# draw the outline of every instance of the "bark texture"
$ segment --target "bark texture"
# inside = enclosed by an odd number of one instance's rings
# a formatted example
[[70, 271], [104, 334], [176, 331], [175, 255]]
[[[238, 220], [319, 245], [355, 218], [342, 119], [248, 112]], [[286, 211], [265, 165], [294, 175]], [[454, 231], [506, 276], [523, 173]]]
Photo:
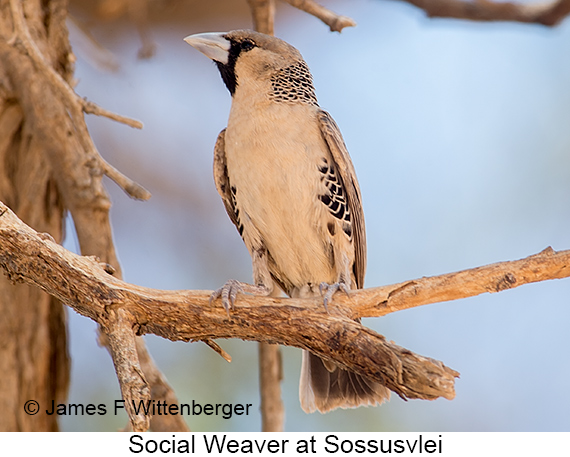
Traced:
[[[0, 379], [0, 431], [54, 431], [58, 429], [57, 417], [44, 414], [29, 415], [25, 413], [24, 406], [27, 400], [34, 400], [45, 407], [53, 400], [63, 403], [66, 399], [69, 380], [70, 363], [67, 351], [66, 330], [66, 311], [59, 301], [37, 288], [24, 284], [12, 285], [4, 275], [0, 279], [0, 371], [2, 375]], [[15, 29], [8, 1], [4, 0], [0, 2], [0, 33], [2, 37], [0, 48], [0, 197], [28, 224], [40, 232], [46, 232], [58, 242], [62, 240], [64, 208], [61, 194], [56, 182], [56, 174], [47, 157], [44, 131], [42, 127], [41, 111], [49, 106], [51, 94], [47, 91], [44, 106], [39, 106], [34, 115], [30, 115], [29, 105], [33, 92], [45, 90], [43, 86], [33, 81], [35, 70], [28, 56], [15, 46], [6, 44]], [[67, 3], [62, 1], [39, 2], [25, 1], [23, 5], [30, 30], [47, 57], [49, 65], [65, 80], [71, 80], [73, 73], [73, 58], [66, 34], [65, 21]]]
[[[338, 294], [325, 312], [320, 299], [288, 299], [240, 295], [239, 304], [228, 316], [219, 303], [209, 304], [210, 291], [159, 291], [126, 283], [111, 276], [96, 259], [73, 254], [25, 225], [4, 205], [0, 203], [0, 263], [13, 281], [23, 281], [36, 285], [58, 298], [81, 314], [91, 318], [108, 330], [116, 326], [116, 332], [123, 335], [152, 333], [174, 341], [203, 341], [216, 348], [211, 340], [217, 338], [238, 338], [268, 343], [289, 345], [308, 350], [347, 369], [381, 382], [403, 398], [434, 399], [440, 397], [451, 399], [455, 397], [454, 380], [459, 374], [439, 361], [412, 353], [353, 320], [357, 317], [373, 317], [424, 304], [457, 299], [490, 292], [499, 292], [528, 283], [570, 277], [570, 251], [555, 251], [550, 248], [521, 260], [504, 262], [434, 277], [424, 278], [404, 283], [350, 292], [348, 297]], [[146, 384], [137, 377], [119, 376], [122, 390], [146, 391]], [[125, 362], [114, 356], [115, 363], [127, 367], [133, 365], [134, 350]], [[126, 341], [122, 346], [127, 350], [134, 345]]]
[[[0, 143], [0, 198], [25, 221], [40, 232], [45, 232], [57, 242], [61, 242], [64, 212], [68, 211], [72, 215], [82, 254], [95, 255], [117, 277], [122, 277], [114, 246], [109, 219], [110, 201], [102, 183], [103, 174], [109, 176], [133, 198], [148, 199], [150, 194], [102, 159], [93, 143], [85, 124], [84, 113], [92, 113], [141, 129], [142, 123], [109, 112], [78, 96], [73, 89], [73, 56], [68, 39], [66, 23], [68, 5], [66, 0], [0, 0]], [[57, 430], [56, 416], [43, 414], [29, 415], [24, 412], [25, 401], [34, 400], [44, 406], [65, 401], [69, 376], [69, 363], [66, 344], [65, 312], [61, 304], [40, 291], [21, 284], [12, 285], [3, 278], [0, 284], [0, 311], [5, 318], [0, 321], [0, 368], [5, 368], [5, 374], [0, 381], [0, 406], [3, 412], [0, 422], [0, 430], [25, 430], [46, 431]], [[160, 394], [173, 399], [174, 394], [148, 355], [142, 341], [135, 342], [134, 332], [125, 335], [124, 326], [114, 325], [110, 319], [104, 329], [121, 329], [101, 341], [107, 342], [121, 383], [125, 379], [139, 379], [147, 388], [138, 387], [135, 397], [150, 398], [151, 391], [161, 400]], [[167, 424], [159, 424], [163, 418], [158, 416], [152, 423], [158, 429], [188, 430], [184, 420], [178, 416]], [[150, 418], [131, 415], [132, 429], [140, 430], [148, 428]], [[150, 373], [151, 385], [146, 382], [144, 370]], [[127, 397], [131, 394], [121, 384], [122, 393]], [[138, 352], [142, 353], [144, 368], [139, 361]], [[122, 363], [127, 353], [129, 364]]]

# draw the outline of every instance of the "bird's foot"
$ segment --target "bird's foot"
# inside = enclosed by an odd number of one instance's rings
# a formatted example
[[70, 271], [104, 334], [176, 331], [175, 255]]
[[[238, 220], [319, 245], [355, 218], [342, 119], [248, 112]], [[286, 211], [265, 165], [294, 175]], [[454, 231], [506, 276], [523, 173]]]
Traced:
[[328, 305], [332, 298], [335, 293], [339, 290], [345, 292], [348, 297], [350, 288], [347, 284], [343, 282], [338, 282], [333, 284], [329, 284], [324, 282], [319, 285], [319, 289], [322, 296], [324, 292], [323, 303], [326, 311], [328, 312]]
[[266, 296], [270, 294], [271, 290], [265, 285], [259, 285], [257, 286], [241, 282], [230, 278], [223, 286], [212, 293], [209, 300], [210, 306], [214, 300], [221, 298], [223, 306], [229, 316], [229, 309], [235, 309], [235, 301], [238, 293], [249, 293], [249, 294]]

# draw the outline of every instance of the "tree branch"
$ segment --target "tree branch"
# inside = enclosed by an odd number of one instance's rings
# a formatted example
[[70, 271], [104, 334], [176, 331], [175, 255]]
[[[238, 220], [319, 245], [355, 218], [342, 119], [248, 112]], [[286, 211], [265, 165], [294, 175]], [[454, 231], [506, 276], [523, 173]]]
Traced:
[[[112, 325], [114, 314], [120, 311], [126, 326], [139, 334], [152, 333], [174, 341], [205, 341], [217, 338], [236, 338], [294, 346], [309, 350], [350, 370], [381, 382], [403, 398], [433, 399], [440, 397], [454, 399], [454, 379], [459, 374], [438, 361], [415, 354], [388, 341], [382, 336], [354, 321], [355, 317], [379, 316], [420, 305], [477, 295], [486, 292], [497, 292], [529, 283], [570, 276], [570, 250], [557, 252], [549, 248], [540, 253], [521, 260], [498, 263], [469, 270], [381, 287], [350, 292], [349, 298], [338, 294], [326, 313], [320, 299], [289, 299], [240, 295], [238, 305], [229, 318], [221, 305], [209, 306], [210, 291], [159, 291], [125, 283], [108, 274], [96, 258], [75, 255], [46, 237], [42, 237], [18, 219], [8, 207], [0, 203], [0, 264], [13, 281], [23, 281], [40, 287], [80, 313], [108, 328]], [[125, 381], [125, 389], [132, 388], [129, 383], [141, 383], [134, 376], [132, 381]]]
[[428, 17], [442, 17], [480, 21], [509, 21], [527, 23], [536, 23], [548, 26], [554, 26], [560, 23], [570, 12], [570, 0], [559, 0], [543, 3], [528, 3], [494, 2], [486, 0], [465, 1], [461, 0], [402, 0], [425, 11]]
[[565, 278], [570, 276], [570, 250], [562, 251], [555, 251], [550, 246], [539, 253], [520, 260], [501, 262], [467, 270], [431, 277], [426, 277], [393, 285], [366, 289], [358, 292], [358, 300], [347, 299], [341, 295], [334, 299], [342, 305], [352, 306], [350, 317], [379, 317], [393, 312], [433, 303], [455, 300], [474, 296], [482, 294], [499, 292], [526, 284], [548, 280]]
[[275, 0], [247, 0], [250, 7], [254, 25], [254, 30], [265, 34], [274, 35], [275, 4]]
[[316, 17], [329, 26], [331, 31], [341, 32], [346, 27], [353, 27], [357, 25], [354, 20], [346, 16], [339, 15], [317, 3], [313, 0], [284, 0], [292, 6]]
[[[222, 306], [207, 304], [211, 291], [159, 291], [125, 283], [106, 273], [102, 265], [94, 258], [75, 255], [48, 239], [44, 239], [23, 223], [4, 205], [0, 203], [0, 263], [13, 281], [21, 280], [40, 287], [80, 313], [108, 328], [109, 313], [119, 309], [132, 316], [132, 325], [139, 334], [151, 333], [175, 341], [201, 341], [216, 338], [235, 338], [287, 345], [309, 350], [327, 360], [333, 360], [342, 367], [381, 382], [403, 398], [434, 399], [440, 397], [454, 399], [454, 379], [459, 374], [438, 361], [415, 354], [388, 341], [382, 336], [347, 317], [350, 311], [333, 303], [326, 312], [319, 299], [292, 299], [240, 296], [238, 305], [229, 318]], [[354, 292], [353, 301], [357, 301], [359, 292]]]
[[222, 306], [208, 304], [210, 291], [159, 291], [125, 283], [107, 274], [96, 259], [76, 255], [37, 233], [23, 223], [4, 205], [0, 203], [0, 263], [13, 281], [22, 280], [40, 287], [80, 313], [109, 328], [110, 313], [120, 310], [131, 317], [125, 319], [139, 334], [152, 333], [171, 340], [202, 341], [218, 338], [236, 338], [294, 346], [311, 351], [346, 368], [381, 382], [403, 398], [433, 399], [441, 396], [450, 399], [454, 398], [454, 378], [459, 374], [435, 360], [420, 356], [389, 342], [382, 336], [354, 321], [355, 317], [379, 316], [420, 305], [477, 295], [486, 292], [497, 292], [529, 283], [570, 276], [570, 251], [556, 252], [549, 248], [540, 253], [521, 260], [498, 263], [469, 270], [392, 285], [351, 292], [348, 298], [338, 294], [326, 313], [319, 299], [291, 299], [258, 297], [240, 295], [238, 305], [229, 318]]
[[108, 345], [119, 381], [125, 408], [131, 420], [131, 424], [135, 432], [147, 431], [150, 424], [150, 417], [144, 414], [142, 407], [137, 414], [133, 406], [148, 403], [151, 399], [151, 390], [139, 362], [135, 334], [132, 329], [135, 323], [132, 315], [120, 307], [115, 309], [111, 307], [106, 314], [107, 318], [104, 324], [100, 322], [108, 339]]
[[[121, 269], [115, 253], [109, 220], [110, 201], [101, 181], [103, 173], [107, 175], [133, 198], [148, 200], [150, 193], [106, 162], [98, 152], [89, 134], [84, 117], [86, 113], [101, 115], [137, 128], [143, 127], [140, 122], [110, 112], [78, 96], [73, 90], [71, 78], [63, 76], [55, 69], [72, 67], [74, 57], [70, 50], [63, 54], [62, 61], [51, 62], [49, 53], [43, 49], [41, 40], [35, 41], [28, 25], [28, 3], [15, 0], [10, 0], [9, 5], [13, 26], [13, 33], [9, 42], [0, 42], [6, 70], [14, 91], [14, 95], [25, 114], [26, 121], [43, 150], [49, 167], [53, 172], [58, 190], [61, 194], [63, 203], [72, 215], [82, 253], [96, 255], [116, 277], [121, 277]], [[146, 351], [143, 341], [134, 337], [134, 331], [122, 325], [107, 325], [102, 321], [97, 321], [106, 329], [115, 333], [102, 338], [113, 358], [123, 393], [127, 401], [136, 390], [139, 399], [147, 398], [147, 393], [143, 391], [141, 381], [146, 376], [149, 382], [153, 400], [175, 400], [174, 393]], [[164, 430], [172, 426], [172, 430], [189, 430], [181, 417], [175, 424], [164, 416], [157, 416], [152, 419], [152, 429]], [[139, 417], [127, 408], [134, 430], [141, 430], [148, 426], [149, 417]], [[122, 342], [129, 355], [126, 359], [120, 355]], [[120, 318], [121, 323], [133, 320], [131, 315]], [[133, 382], [132, 389], [123, 383], [128, 379]], [[64, 27], [65, 14], [60, 18]]]
[[[137, 352], [141, 367], [151, 389], [151, 398], [157, 401], [163, 401], [169, 404], [178, 404], [177, 397], [165, 377], [157, 367], [154, 361], [148, 351], [142, 337], [137, 337], [136, 342]], [[154, 432], [189, 432], [190, 430], [182, 415], [169, 415], [153, 416], [151, 422], [151, 427]]]
[[[96, 168], [106, 174], [131, 197], [145, 200], [150, 198], [150, 193], [140, 185], [123, 175], [110, 165], [106, 163], [97, 150], [89, 134], [83, 118], [83, 112], [107, 117], [135, 128], [142, 128], [141, 122], [111, 112], [100, 107], [94, 103], [80, 97], [75, 93], [68, 81], [66, 81], [48, 64], [32, 38], [29, 31], [23, 14], [21, 2], [17, 0], [10, 0], [10, 6], [14, 27], [14, 36], [10, 39], [9, 44], [24, 51], [33, 62], [36, 69], [45, 79], [44, 84], [48, 85], [60, 94], [73, 120], [73, 127], [77, 132], [77, 139], [86, 153], [91, 156], [91, 167]], [[47, 117], [46, 121], [52, 118]]]

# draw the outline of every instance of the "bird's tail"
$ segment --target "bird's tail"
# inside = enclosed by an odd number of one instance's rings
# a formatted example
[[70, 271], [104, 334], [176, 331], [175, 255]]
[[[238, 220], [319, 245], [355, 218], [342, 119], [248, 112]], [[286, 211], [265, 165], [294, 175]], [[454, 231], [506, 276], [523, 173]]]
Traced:
[[361, 406], [375, 406], [390, 398], [390, 391], [383, 385], [353, 372], [347, 371], [330, 362], [325, 361], [319, 357], [307, 351], [303, 351], [299, 392], [302, 409], [308, 413], [318, 411], [325, 413], [337, 408], [353, 408]]

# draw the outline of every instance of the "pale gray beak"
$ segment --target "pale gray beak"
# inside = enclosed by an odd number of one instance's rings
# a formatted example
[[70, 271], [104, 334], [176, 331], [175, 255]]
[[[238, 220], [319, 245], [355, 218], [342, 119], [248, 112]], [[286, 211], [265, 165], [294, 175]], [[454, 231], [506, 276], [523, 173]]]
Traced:
[[202, 33], [188, 36], [183, 40], [211, 59], [222, 64], [227, 64], [230, 47], [230, 42], [224, 37], [225, 33]]

